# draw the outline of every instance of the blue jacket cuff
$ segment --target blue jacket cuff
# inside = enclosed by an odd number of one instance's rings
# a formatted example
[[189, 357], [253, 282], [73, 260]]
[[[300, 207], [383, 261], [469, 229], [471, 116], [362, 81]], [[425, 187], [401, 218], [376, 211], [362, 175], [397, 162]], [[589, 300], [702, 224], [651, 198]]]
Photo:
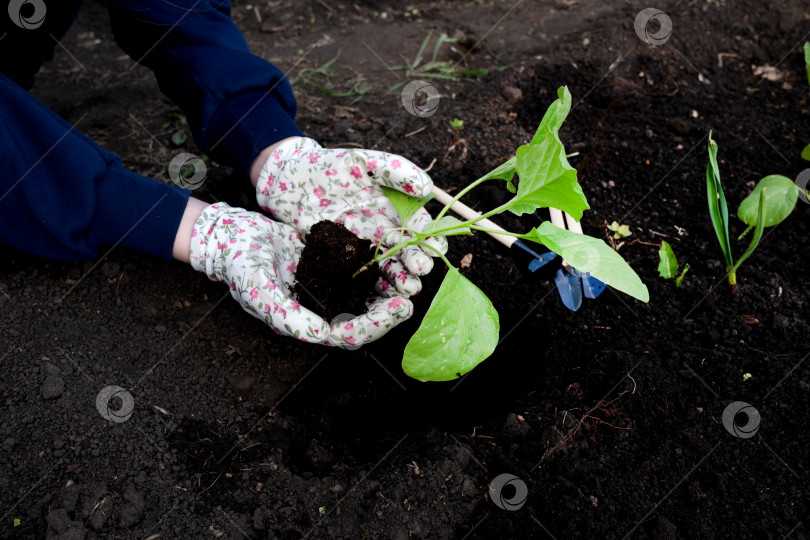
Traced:
[[108, 246], [119, 246], [138, 251], [155, 255], [170, 260], [177, 231], [191, 191], [138, 175], [119, 166], [109, 168], [97, 187], [97, 199], [103, 203], [96, 205], [97, 210], [88, 234], [89, 245]]

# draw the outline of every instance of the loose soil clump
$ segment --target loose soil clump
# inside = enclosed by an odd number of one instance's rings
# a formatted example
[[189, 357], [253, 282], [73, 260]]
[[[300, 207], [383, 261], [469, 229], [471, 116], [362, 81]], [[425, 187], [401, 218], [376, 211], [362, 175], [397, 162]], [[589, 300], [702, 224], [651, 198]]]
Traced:
[[329, 321], [343, 312], [358, 315], [366, 312], [366, 302], [372, 295], [380, 271], [376, 266], [353, 277], [354, 273], [373, 257], [373, 247], [370, 241], [358, 237], [341, 224], [326, 220], [315, 224], [306, 238], [306, 243], [296, 273], [296, 284], [293, 290], [299, 301]]

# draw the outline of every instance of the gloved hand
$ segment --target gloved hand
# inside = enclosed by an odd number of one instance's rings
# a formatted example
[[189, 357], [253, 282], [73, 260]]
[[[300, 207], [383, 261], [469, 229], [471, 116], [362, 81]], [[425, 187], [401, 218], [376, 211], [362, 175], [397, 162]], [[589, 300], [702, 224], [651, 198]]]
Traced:
[[224, 203], [216, 203], [205, 208], [194, 226], [191, 240], [190, 261], [193, 268], [206, 274], [210, 279], [228, 284], [232, 295], [248, 313], [262, 320], [279, 334], [292, 336], [300, 340], [345, 348], [354, 348], [377, 339], [413, 314], [413, 304], [407, 299], [384, 290], [379, 282], [377, 288], [379, 296], [368, 304], [368, 312], [351, 320], [329, 324], [316, 314], [292, 299], [291, 290], [294, 283], [294, 273], [304, 247], [299, 234], [294, 228], [271, 220], [259, 213], [231, 207]]
[[[428, 175], [413, 163], [403, 157], [372, 150], [346, 149], [325, 149], [312, 139], [301, 137], [284, 142], [274, 150], [260, 171], [256, 191], [259, 205], [277, 219], [292, 226], [304, 236], [314, 224], [323, 220], [330, 220], [342, 224], [359, 237], [369, 240], [376, 245], [382, 242], [383, 248], [390, 247], [403, 239], [399, 232], [386, 236], [391, 230], [403, 226], [401, 219], [382, 191], [381, 186], [386, 186], [417, 197], [423, 197], [431, 193], [433, 185]], [[421, 282], [417, 276], [428, 274], [433, 267], [434, 252], [415, 246], [409, 246], [380, 264], [383, 272], [401, 294], [412, 295], [421, 291]], [[403, 225], [420, 233], [433, 220], [427, 211], [421, 208]], [[443, 253], [447, 252], [447, 239], [440, 237], [425, 241]], [[412, 235], [405, 232], [404, 240]]]

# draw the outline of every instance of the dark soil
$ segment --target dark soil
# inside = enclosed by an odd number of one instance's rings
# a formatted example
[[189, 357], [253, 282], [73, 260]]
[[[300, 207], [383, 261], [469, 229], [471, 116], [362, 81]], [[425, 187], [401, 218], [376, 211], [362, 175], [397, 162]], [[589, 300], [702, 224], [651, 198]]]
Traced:
[[369, 240], [360, 239], [341, 224], [330, 221], [322, 221], [314, 224], [305, 239], [305, 246], [295, 273], [296, 281], [293, 291], [302, 304], [328, 320], [341, 314], [360, 315], [366, 311], [366, 302], [374, 293], [374, 288], [380, 273], [376, 265], [353, 277], [374, 255], [374, 248]]
[[[794, 178], [809, 165], [798, 156], [810, 139], [810, 101], [800, 44], [808, 39], [807, 1], [662, 1], [674, 23], [671, 40], [651, 49], [632, 30], [636, 14], [650, 4], [631, 1], [532, 1], [515, 6], [512, 0], [401, 3], [387, 0], [249, 3], [233, 2], [233, 14], [254, 50], [294, 76], [334, 58], [341, 89], [360, 74], [374, 87], [360, 102], [328, 96], [299, 80], [299, 123], [309, 135], [331, 147], [371, 147], [407, 156], [430, 171], [438, 186], [453, 191], [490, 170], [530, 138], [560, 84], [568, 84], [575, 104], [561, 134], [592, 208], [582, 221], [586, 233], [602, 236], [604, 222], [627, 223], [633, 232], [620, 251], [650, 288], [651, 302], [644, 305], [610, 289], [572, 314], [561, 306], [551, 281], [525, 276], [498, 244], [481, 234], [451, 238], [448, 258], [456, 264], [469, 252], [475, 256], [464, 274], [485, 291], [501, 315], [501, 341], [493, 356], [459, 381], [430, 385], [407, 379], [399, 369], [401, 354], [444, 275], [439, 267], [424, 279], [413, 319], [359, 352], [332, 350], [277, 337], [233, 302], [226, 288], [183, 266], [116, 249], [97, 263], [55, 263], [5, 249], [0, 267], [0, 366], [0, 536], [68, 538], [394, 538], [805, 539], [808, 535], [810, 463], [810, 303], [807, 286], [810, 206], [802, 202], [780, 226], [767, 230], [759, 248], [738, 272], [739, 294], [731, 295], [705, 202], [706, 135], [713, 129], [731, 213], [759, 179], [773, 173]], [[90, 0], [63, 45], [84, 67], [59, 48], [34, 93], [72, 123], [88, 113], [79, 127], [141, 173], [160, 176], [174, 154], [194, 146], [172, 147], [171, 135], [185, 129], [147, 71], [132, 66], [113, 43], [102, 2]], [[405, 80], [402, 72], [385, 70], [415, 56], [429, 29], [464, 36], [456, 45], [470, 69], [493, 68], [492, 74], [469, 81], [435, 81], [444, 96], [434, 117], [409, 116], [390, 87]], [[258, 210], [248, 189], [225, 168], [210, 166], [208, 179], [196, 195]], [[527, 484], [528, 500], [518, 511], [503, 510], [490, 501], [487, 485], [503, 472], [513, 474]], [[136, 409], [125, 423], [108, 422], [96, 411], [95, 396], [109, 384], [131, 391]], [[735, 438], [722, 424], [723, 411], [734, 401], [750, 402], [761, 414], [761, 427], [751, 439]], [[657, 277], [657, 244], [669, 240], [680, 262], [692, 265], [680, 289]], [[464, 200], [481, 211], [493, 207], [510, 195], [494, 181]], [[528, 230], [544, 218], [500, 216], [495, 221], [512, 230]], [[751, 66], [777, 65], [779, 81], [754, 76]], [[465, 121], [460, 133], [448, 128], [454, 117]], [[732, 217], [733, 239], [745, 227]], [[446, 47], [439, 59], [460, 59]], [[300, 52], [320, 44], [298, 64]], [[747, 243], [733, 241], [736, 256]]]

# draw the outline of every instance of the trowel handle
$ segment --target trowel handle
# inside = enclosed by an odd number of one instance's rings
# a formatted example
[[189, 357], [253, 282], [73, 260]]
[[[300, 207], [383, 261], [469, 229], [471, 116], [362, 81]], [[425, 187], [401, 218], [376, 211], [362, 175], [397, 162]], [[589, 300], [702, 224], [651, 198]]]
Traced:
[[[454, 212], [467, 220], [477, 219], [481, 214], [457, 200], [451, 207]], [[432, 189], [436, 200], [442, 204], [446, 205], [452, 201], [453, 197], [446, 192], [435, 186]], [[507, 247], [511, 247], [518, 238], [496, 233], [488, 233], [489, 235]], [[482, 219], [475, 224], [488, 229], [507, 232], [505, 230], [488, 219]]]
[[560, 210], [555, 208], [549, 207], [550, 221], [551, 219], [552, 224], [562, 229], [566, 229], [565, 218], [564, 220], [563, 214]]
[[580, 223], [574, 220], [573, 217], [566, 213], [565, 212], [565, 217], [568, 228], [571, 231], [579, 234], [583, 234], [583, 230]]

